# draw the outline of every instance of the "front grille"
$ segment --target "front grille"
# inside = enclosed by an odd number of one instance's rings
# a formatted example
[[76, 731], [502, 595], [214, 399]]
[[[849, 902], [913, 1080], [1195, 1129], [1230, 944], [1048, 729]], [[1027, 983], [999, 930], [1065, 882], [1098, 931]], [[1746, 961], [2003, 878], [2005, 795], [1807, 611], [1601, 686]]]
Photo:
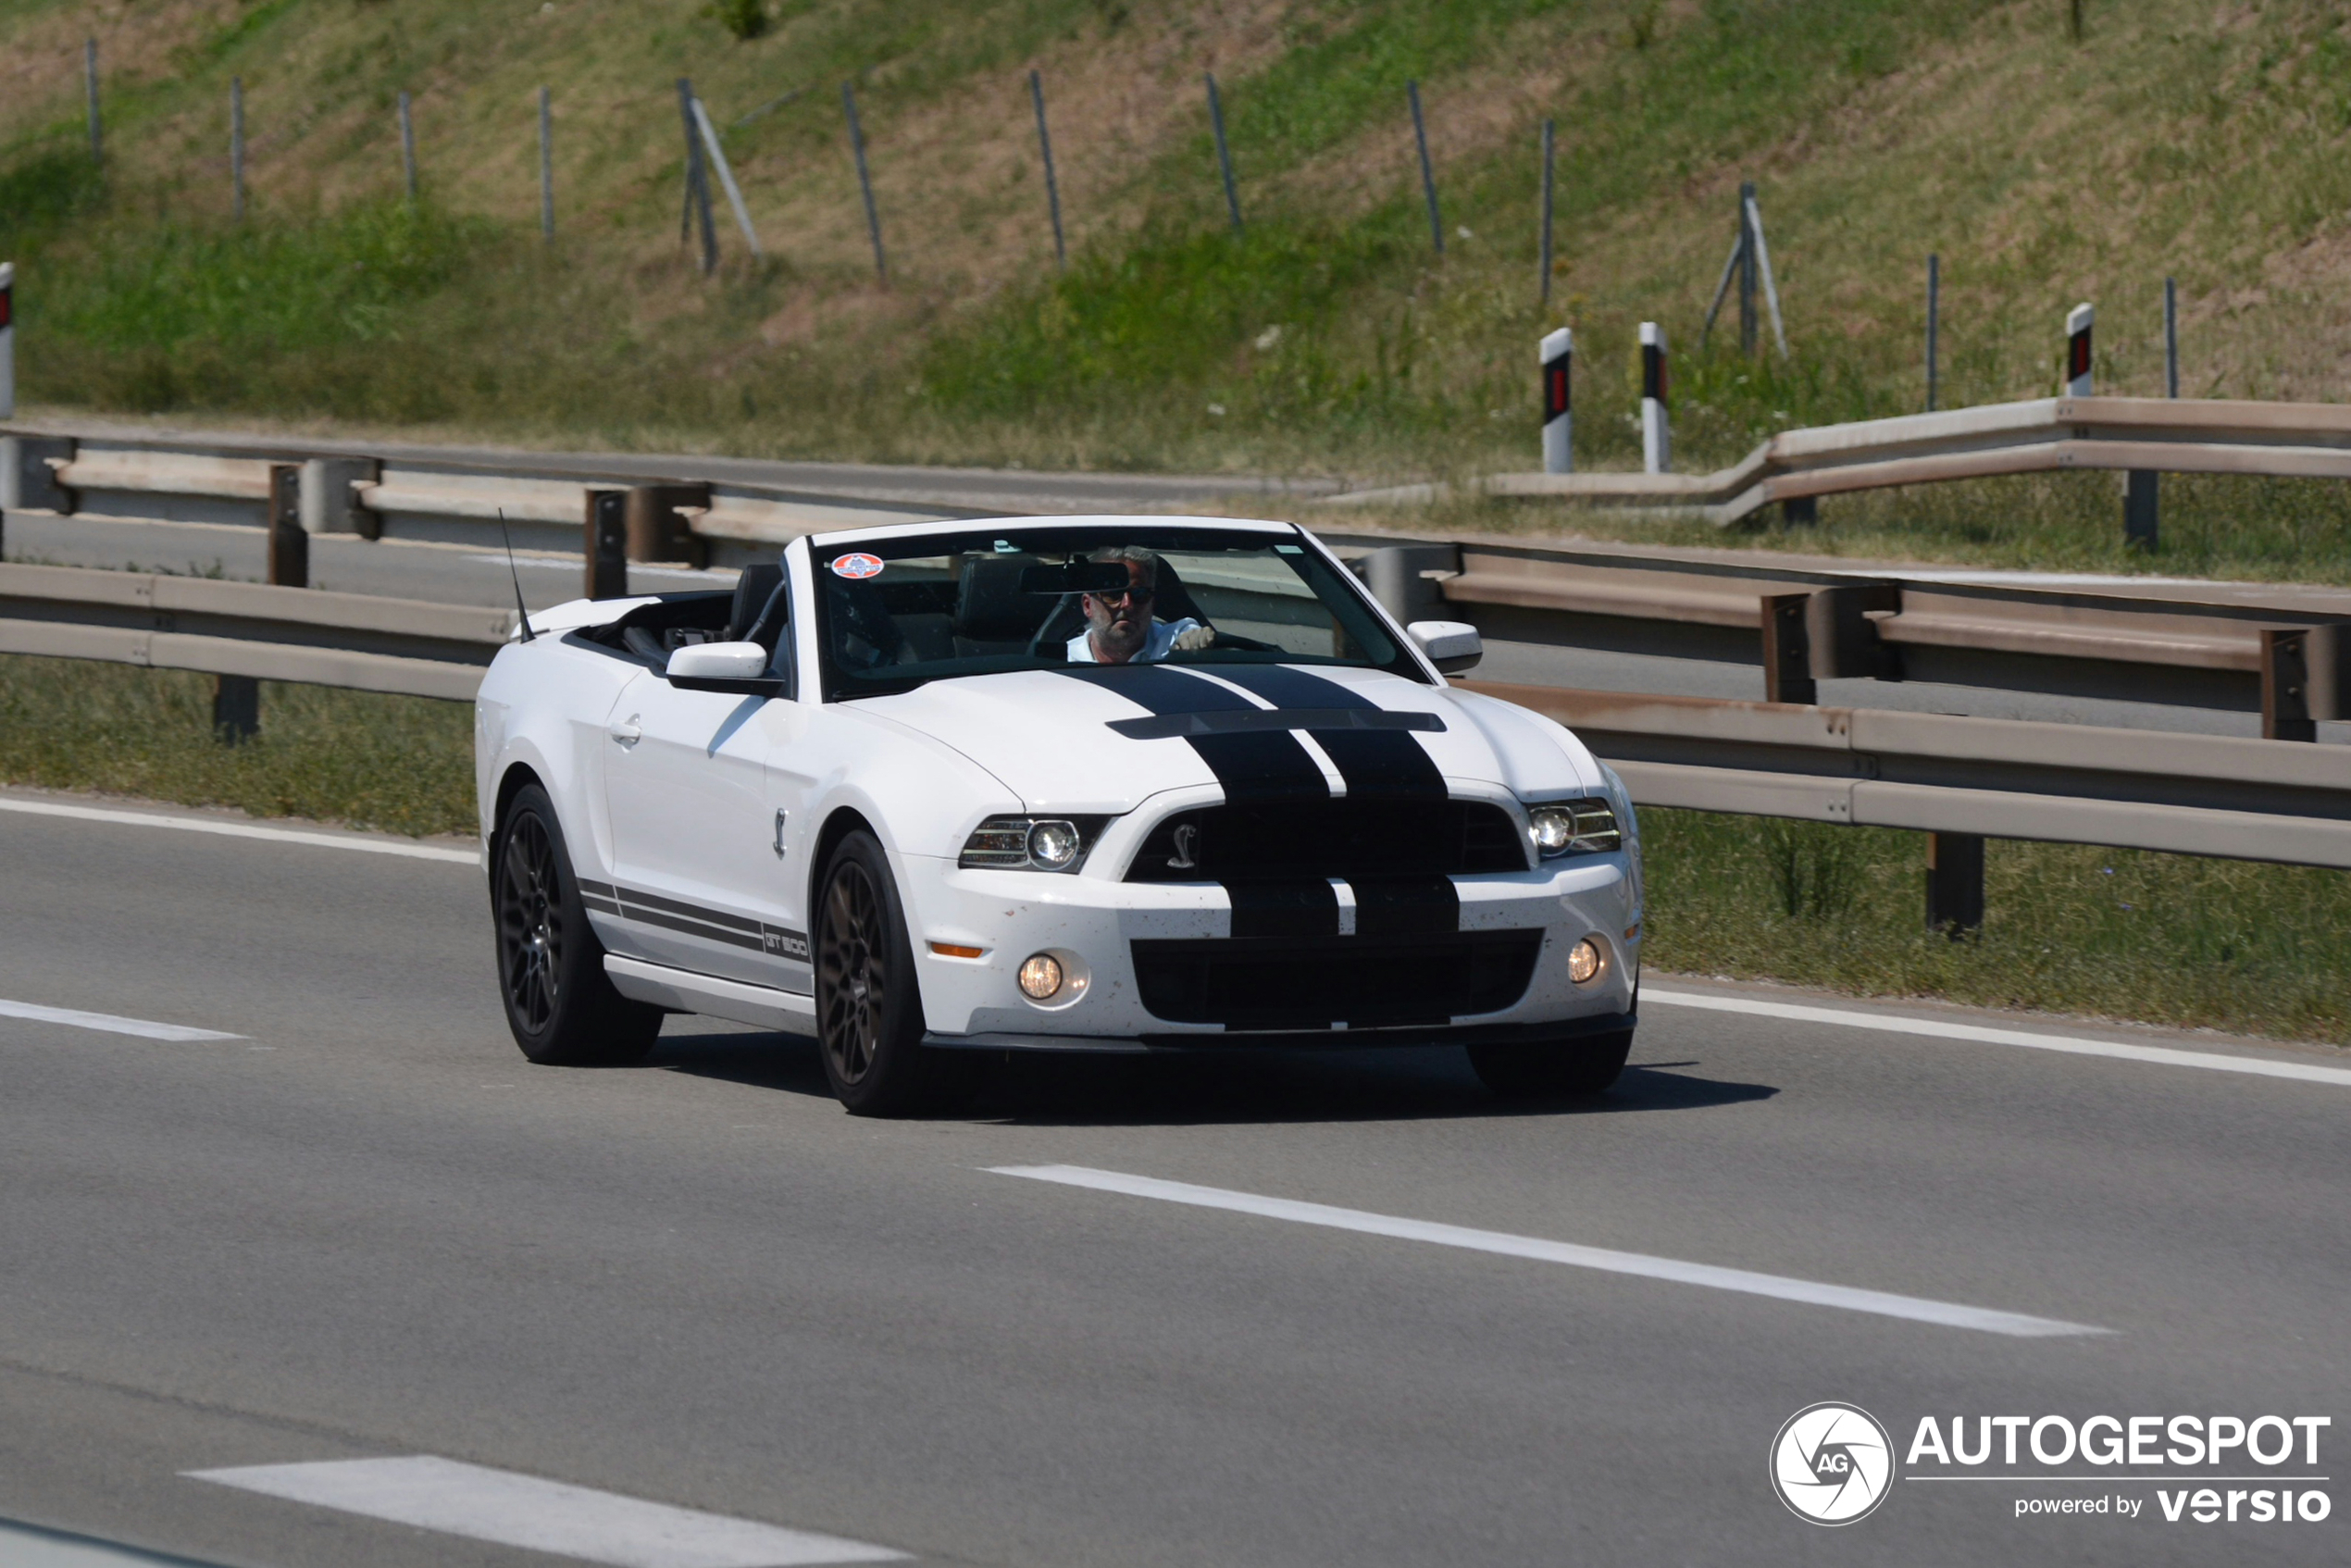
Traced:
[[1444, 1024], [1456, 1017], [1498, 1012], [1514, 1005], [1527, 989], [1543, 942], [1542, 930], [1465, 932], [1403, 942], [1342, 938], [1243, 940], [1135, 940], [1131, 946], [1140, 1001], [1151, 1015], [1171, 1023], [1220, 1024], [1235, 1029], [1320, 1029], [1342, 1023], [1353, 1028]]
[[1529, 861], [1524, 837], [1508, 812], [1489, 803], [1447, 800], [1413, 801], [1343, 798], [1323, 801], [1214, 806], [1175, 814], [1154, 827], [1126, 874], [1129, 882], [1248, 881], [1446, 876], [1528, 870]]

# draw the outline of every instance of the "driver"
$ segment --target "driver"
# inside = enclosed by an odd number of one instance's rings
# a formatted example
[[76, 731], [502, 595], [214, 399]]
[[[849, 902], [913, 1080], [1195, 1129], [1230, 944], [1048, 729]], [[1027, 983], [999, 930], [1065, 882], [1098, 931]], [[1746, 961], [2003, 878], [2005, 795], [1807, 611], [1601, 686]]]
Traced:
[[1097, 551], [1090, 558], [1097, 563], [1123, 563], [1128, 575], [1128, 588], [1119, 592], [1088, 592], [1081, 595], [1080, 604], [1088, 623], [1087, 630], [1068, 640], [1067, 655], [1070, 662], [1108, 665], [1157, 662], [1175, 651], [1196, 651], [1212, 645], [1215, 632], [1189, 616], [1172, 623], [1152, 619], [1151, 609], [1159, 577], [1160, 558], [1152, 551], [1136, 546]]

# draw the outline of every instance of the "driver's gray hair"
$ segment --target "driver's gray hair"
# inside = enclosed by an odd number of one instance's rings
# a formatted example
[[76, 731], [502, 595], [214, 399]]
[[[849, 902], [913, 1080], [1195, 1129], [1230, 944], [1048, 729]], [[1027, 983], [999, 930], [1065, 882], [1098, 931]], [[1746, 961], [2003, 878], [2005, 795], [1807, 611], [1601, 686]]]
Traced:
[[1095, 563], [1132, 562], [1141, 566], [1144, 584], [1155, 592], [1162, 560], [1158, 554], [1147, 548], [1130, 545], [1101, 548], [1092, 553], [1088, 558]]

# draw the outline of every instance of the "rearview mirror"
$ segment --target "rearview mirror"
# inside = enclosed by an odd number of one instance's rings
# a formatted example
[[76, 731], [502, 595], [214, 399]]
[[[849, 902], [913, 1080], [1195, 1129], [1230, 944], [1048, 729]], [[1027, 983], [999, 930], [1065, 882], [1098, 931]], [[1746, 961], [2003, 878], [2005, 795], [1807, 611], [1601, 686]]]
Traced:
[[779, 694], [784, 683], [768, 676], [769, 652], [763, 644], [749, 641], [694, 644], [672, 651], [664, 676], [678, 689], [769, 695]]
[[1476, 628], [1465, 623], [1447, 621], [1415, 621], [1406, 628], [1408, 634], [1440, 672], [1448, 675], [1472, 669], [1481, 661], [1483, 653], [1482, 638]]
[[1118, 592], [1129, 587], [1130, 577], [1126, 565], [1115, 560], [1106, 562], [1073, 561], [1059, 565], [1029, 566], [1023, 570], [1020, 581], [1023, 593], [1039, 594], [1078, 592]]

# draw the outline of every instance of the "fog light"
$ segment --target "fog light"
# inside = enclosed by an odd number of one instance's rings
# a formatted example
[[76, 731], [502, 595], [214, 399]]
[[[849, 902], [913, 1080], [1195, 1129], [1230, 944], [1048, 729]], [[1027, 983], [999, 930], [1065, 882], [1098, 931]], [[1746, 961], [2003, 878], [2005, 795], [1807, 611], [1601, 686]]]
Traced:
[[1064, 970], [1059, 961], [1048, 953], [1037, 953], [1026, 960], [1018, 972], [1018, 984], [1025, 994], [1032, 1000], [1040, 1002], [1050, 999], [1060, 991], [1064, 983]]
[[[1579, 941], [1571, 951], [1568, 962], [1569, 973], [1572, 980], [1579, 985], [1589, 982], [1598, 974], [1602, 966], [1602, 957], [1595, 943], [1587, 938]], [[1026, 969], [1023, 970], [1023, 982], [1026, 984]]]

